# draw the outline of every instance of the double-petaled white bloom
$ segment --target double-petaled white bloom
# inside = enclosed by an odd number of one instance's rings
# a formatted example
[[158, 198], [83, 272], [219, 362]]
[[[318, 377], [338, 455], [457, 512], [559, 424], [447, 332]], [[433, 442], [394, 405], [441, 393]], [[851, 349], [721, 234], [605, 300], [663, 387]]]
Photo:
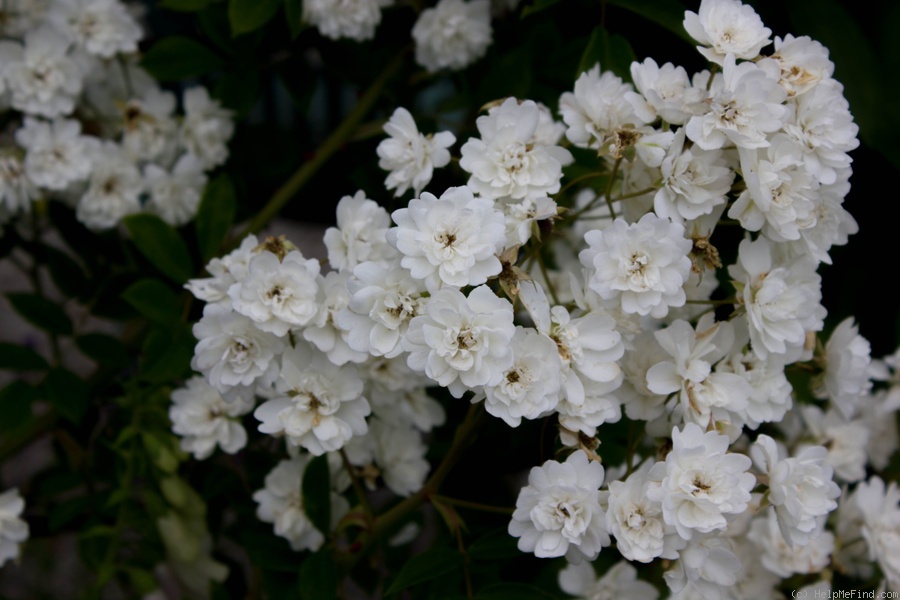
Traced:
[[816, 406], [808, 405], [801, 408], [803, 419], [806, 425], [806, 431], [812, 444], [827, 447], [826, 463], [833, 468], [835, 477], [843, 481], [852, 482], [865, 478], [865, 467], [867, 459], [866, 449], [871, 435], [869, 428], [862, 419], [849, 420], [832, 407], [825, 413]]
[[144, 183], [149, 196], [146, 208], [173, 226], [180, 226], [190, 221], [196, 215], [207, 180], [201, 163], [191, 154], [184, 154], [169, 172], [154, 164], [147, 164], [144, 169]]
[[29, 114], [35, 114], [51, 118], [69, 114], [73, 111], [76, 98], [82, 89], [83, 67], [68, 54], [70, 44], [66, 37], [47, 25], [30, 31], [25, 35], [24, 46], [16, 42], [5, 41], [0, 43], [0, 76], [5, 81], [13, 108]]
[[174, 391], [171, 396], [172, 404], [169, 410], [169, 415], [173, 425], [173, 432], [181, 437], [180, 447], [186, 452], [192, 453], [195, 459], [200, 460], [209, 457], [218, 445], [225, 453], [233, 454], [243, 448], [247, 441], [247, 433], [237, 417], [249, 413], [255, 405], [253, 397], [239, 398], [232, 402], [226, 402], [222, 397], [203, 377], [195, 376], [188, 380], [185, 386]]
[[832, 479], [833, 470], [826, 462], [827, 450], [821, 446], [809, 446], [800, 450], [795, 457], [781, 458], [777, 444], [770, 436], [760, 435], [751, 451], [754, 460], [769, 478], [769, 500], [774, 507], [781, 533], [790, 546], [802, 546], [815, 542], [822, 533], [826, 516], [838, 506], [836, 500], [842, 491]]
[[705, 151], [721, 148], [729, 142], [741, 148], [759, 148], [768, 146], [767, 135], [781, 128], [788, 112], [783, 103], [787, 94], [778, 83], [779, 69], [775, 61], [764, 61], [757, 63], [747, 62], [736, 64], [734, 55], [729, 54], [725, 59], [722, 76], [713, 77], [707, 111], [692, 117], [685, 126], [687, 137]]
[[20, 496], [18, 489], [14, 488], [0, 494], [0, 566], [10, 560], [16, 560], [19, 556], [21, 543], [29, 537], [29, 525], [20, 518], [25, 506], [24, 500]]
[[721, 536], [701, 536], [692, 540], [688, 546], [679, 552], [679, 558], [663, 576], [672, 593], [669, 600], [733, 600], [733, 590], [743, 566], [734, 552], [734, 546], [731, 539]]
[[560, 112], [567, 126], [566, 136], [575, 146], [598, 148], [612, 131], [627, 124], [636, 125], [644, 124], [645, 120], [639, 117], [630, 103], [626, 101], [626, 95], [633, 92], [633, 88], [609, 70], [600, 75], [600, 65], [596, 64], [593, 68], [582, 73], [576, 81], [573, 92], [564, 92], [560, 98]]
[[887, 484], [879, 477], [873, 476], [867, 481], [860, 484], [853, 495], [852, 500], [856, 505], [862, 518], [862, 534], [868, 545], [870, 560], [876, 561], [887, 579], [891, 590], [900, 589], [900, 491], [895, 481]]
[[662, 318], [668, 313], [669, 307], [679, 307], [685, 304], [686, 297], [683, 287], [690, 274], [691, 261], [688, 255], [693, 245], [685, 236], [684, 226], [648, 213], [636, 223], [630, 224], [618, 217], [607, 229], [590, 231], [584, 236], [589, 248], [580, 252], [579, 259], [589, 273], [588, 286], [604, 300], [618, 306], [625, 312]]
[[559, 584], [561, 589], [568, 594], [575, 596], [579, 600], [616, 600], [622, 598], [640, 598], [646, 600], [656, 600], [659, 596], [659, 592], [649, 583], [638, 579], [636, 569], [625, 561], [619, 561], [598, 578], [592, 565], [586, 562], [578, 564], [568, 564], [559, 574]]
[[570, 455], [564, 463], [551, 460], [530, 470], [527, 486], [520, 491], [515, 512], [508, 527], [509, 534], [518, 538], [518, 548], [524, 552], [531, 552], [541, 558], [565, 556], [570, 562], [579, 563], [585, 560], [592, 561], [597, 557], [602, 547], [609, 545], [610, 539], [606, 529], [604, 511], [600, 503], [600, 488], [605, 474], [604, 467], [597, 462], [590, 461], [584, 452], [576, 451]]
[[703, 46], [697, 48], [707, 59], [721, 65], [727, 54], [732, 54], [739, 58], [747, 60], [756, 58], [762, 48], [770, 43], [771, 30], [764, 26], [760, 18], [751, 6], [743, 4], [738, 0], [702, 0], [698, 13], [686, 11], [683, 25], [688, 34]]
[[872, 385], [869, 375], [871, 347], [868, 341], [858, 334], [858, 327], [854, 325], [853, 318], [849, 317], [841, 322], [834, 330], [826, 346], [823, 358], [824, 372], [815, 383], [814, 394], [821, 399], [829, 399], [847, 419], [854, 416], [860, 404], [866, 397]]
[[412, 116], [405, 108], [400, 107], [396, 109], [384, 127], [384, 131], [391, 137], [381, 141], [376, 149], [379, 160], [379, 168], [390, 171], [385, 181], [385, 185], [388, 190], [395, 189], [394, 196], [402, 196], [410, 187], [418, 197], [431, 180], [434, 168], [445, 167], [450, 161], [450, 153], [448, 149], [457, 140], [449, 130], [427, 135], [420, 133]]
[[259, 431], [269, 434], [283, 434], [291, 446], [300, 446], [316, 455], [340, 449], [354, 436], [365, 435], [368, 429], [365, 418], [370, 414], [370, 407], [363, 395], [363, 383], [352, 365], [337, 367], [324, 355], [302, 341], [283, 353], [281, 372], [272, 398], [258, 407], [253, 415], [260, 421]]
[[222, 108], [219, 102], [210, 98], [208, 91], [202, 87], [194, 87], [185, 91], [183, 96], [184, 116], [179, 133], [180, 142], [209, 169], [224, 163], [229, 153], [227, 144], [235, 130], [231, 111]]
[[[300, 455], [291, 459], [282, 461], [265, 477], [265, 487], [253, 493], [253, 498], [258, 504], [257, 515], [260, 520], [274, 524], [274, 530], [276, 535], [286, 538], [294, 551], [307, 550], [316, 551], [322, 546], [325, 540], [324, 534], [315, 528], [305, 511], [302, 492], [302, 482], [305, 471], [311, 459], [310, 455]], [[349, 504], [344, 497], [331, 492], [331, 507], [332, 521], [336, 522], [349, 508]]]
[[478, 286], [467, 297], [454, 288], [444, 288], [429, 298], [423, 314], [413, 318], [402, 342], [404, 350], [409, 351], [408, 364], [413, 370], [424, 373], [440, 385], [448, 388], [455, 397], [461, 397], [467, 389], [497, 385], [514, 362], [513, 353], [510, 345], [516, 330], [513, 320], [512, 305], [505, 299], [499, 298], [486, 286]]
[[276, 254], [268, 251], [262, 251], [250, 260], [246, 278], [232, 285], [228, 291], [235, 311], [250, 318], [262, 330], [283, 337], [291, 328], [307, 325], [316, 317], [319, 309], [317, 302], [320, 266], [317, 260], [304, 258], [298, 250], [287, 253], [280, 261]]
[[361, 372], [367, 379], [366, 397], [370, 400], [375, 415], [389, 422], [400, 423], [408, 423], [420, 431], [427, 432], [445, 423], [446, 415], [442, 405], [428, 395], [426, 387], [430, 382], [423, 374], [414, 372], [406, 363], [405, 357], [383, 358], [372, 359], [361, 367]]
[[[739, 420], [753, 429], [758, 428], [761, 423], [780, 422], [791, 408], [793, 403], [792, 393], [793, 389], [785, 374], [783, 362], [776, 355], [770, 355], [765, 359], [760, 359], [749, 349], [732, 353], [717, 365], [717, 371], [734, 373], [742, 377], [749, 383], [750, 391], [745, 409], [737, 412]], [[748, 336], [745, 325], [742, 340]], [[745, 342], [735, 344], [736, 348], [745, 346]], [[743, 321], [737, 325], [744, 325]]]
[[425, 458], [427, 448], [422, 439], [421, 433], [407, 423], [393, 423], [380, 419], [372, 419], [370, 426], [370, 437], [372, 441], [374, 458], [380, 469], [382, 478], [390, 490], [401, 496], [408, 496], [422, 488], [431, 466]]
[[464, 186], [447, 189], [439, 198], [425, 191], [421, 198], [411, 200], [407, 208], [397, 210], [391, 215], [397, 226], [387, 231], [387, 241], [402, 254], [401, 265], [410, 270], [413, 278], [424, 281], [429, 292], [434, 292], [446, 285], [457, 287], [480, 285], [501, 272], [501, 263], [497, 256], [505, 244], [505, 220], [502, 212], [496, 210], [491, 199], [474, 196], [470, 188]]
[[303, 20], [317, 28], [322, 35], [334, 40], [345, 38], [361, 41], [372, 39], [381, 20], [381, 9], [391, 4], [394, 0], [303, 0]]
[[691, 116], [705, 96], [705, 90], [692, 85], [687, 73], [683, 67], [676, 67], [671, 63], [666, 63], [661, 67], [651, 58], [646, 58], [643, 63], [633, 62], [630, 69], [635, 87], [641, 94], [627, 93], [626, 97], [633, 106], [650, 111], [645, 117], [644, 121], [651, 122], [658, 116], [670, 124], [681, 125]]
[[207, 272], [213, 277], [189, 280], [185, 287], [199, 300], [209, 303], [225, 303], [230, 309], [231, 301], [228, 295], [229, 288], [235, 283], [243, 280], [247, 275], [250, 259], [258, 253], [259, 243], [255, 235], [251, 234], [244, 238], [239, 247], [221, 258], [213, 258], [206, 267]]
[[761, 554], [760, 561], [767, 570], [783, 578], [798, 574], [818, 573], [828, 566], [835, 543], [834, 535], [829, 531], [824, 531], [808, 544], [804, 545], [792, 544], [783, 537], [784, 529], [775, 509], [756, 517], [752, 522], [746, 536]]
[[78, 201], [76, 208], [76, 218], [91, 229], [108, 229], [115, 226], [125, 216], [138, 212], [141, 208], [140, 197], [144, 190], [144, 182], [137, 167], [121, 150], [117, 144], [108, 141], [96, 147], [91, 159], [92, 167], [87, 189]]
[[318, 310], [317, 317], [303, 329], [303, 337], [327, 355], [330, 361], [339, 366], [348, 362], [361, 363], [368, 359], [368, 353], [352, 349], [348, 344], [349, 332], [338, 324], [336, 316], [349, 305], [350, 293], [347, 285], [351, 276], [348, 271], [340, 272], [331, 271], [319, 281], [319, 295], [317, 299]]
[[687, 423], [680, 432], [676, 427], [672, 432], [673, 448], [664, 462], [655, 464], [649, 474], [650, 479], [659, 484], [648, 489], [650, 499], [661, 502], [666, 523], [675, 527], [681, 537], [689, 541], [696, 532], [705, 533], [726, 528], [727, 522], [726, 515], [740, 514], [746, 509], [751, 498], [750, 492], [756, 483], [756, 478], [748, 472], [752, 460], [743, 454], [728, 453], [729, 438], [714, 431], [706, 432], [694, 423]]
[[331, 227], [326, 230], [323, 240], [328, 251], [328, 258], [331, 266], [340, 271], [351, 271], [359, 264], [367, 261], [388, 262], [394, 251], [388, 246], [385, 235], [390, 225], [390, 217], [385, 209], [381, 207], [374, 201], [366, 198], [366, 193], [360, 190], [353, 196], [343, 196], [337, 204], [336, 215], [337, 227]]
[[122, 145], [133, 159], [153, 161], [161, 165], [168, 165], [173, 161], [178, 147], [177, 122], [173, 115], [176, 104], [176, 99], [174, 94], [151, 87], [139, 98], [131, 98], [121, 108], [122, 130]]
[[516, 199], [544, 197], [559, 191], [563, 166], [571, 163], [573, 159], [569, 151], [559, 146], [537, 144], [534, 140], [540, 120], [541, 112], [535, 101], [527, 100], [520, 103], [514, 98], [507, 98], [501, 105], [491, 108], [487, 115], [479, 117], [476, 122], [481, 138], [471, 138], [462, 146], [460, 166], [471, 174], [467, 184], [475, 193], [488, 198], [508, 197]]
[[129, 53], [137, 51], [137, 45], [142, 37], [141, 28], [123, 3], [118, 0], [56, 0], [49, 18], [90, 54], [107, 59], [118, 53]]
[[87, 179], [91, 171], [91, 160], [93, 145], [96, 139], [81, 135], [81, 125], [77, 120], [55, 119], [50, 123], [26, 116], [23, 126], [16, 132], [16, 141], [27, 150], [25, 165], [26, 172], [33, 183], [41, 187], [54, 190], [62, 190], [75, 182]]
[[284, 350], [284, 342], [273, 334], [260, 330], [251, 319], [233, 311], [229, 306], [218, 304], [207, 304], [202, 318], [193, 326], [193, 334], [198, 340], [190, 367], [205, 375], [209, 383], [229, 400], [233, 400], [234, 396], [264, 380], [275, 376], [278, 367], [276, 357]]
[[416, 44], [415, 52], [416, 62], [431, 72], [447, 68], [459, 71], [483, 56], [492, 40], [492, 33], [489, 0], [441, 0], [433, 7], [422, 11], [412, 30], [412, 36]]
[[788, 33], [784, 39], [776, 36], [774, 44], [776, 52], [770, 57], [778, 62], [781, 68], [781, 76], [780, 83], [785, 89], [790, 97], [802, 94], [815, 88], [824, 80], [828, 79], [833, 75], [834, 66], [828, 56], [828, 50], [820, 43], [807, 36], [796, 37]]

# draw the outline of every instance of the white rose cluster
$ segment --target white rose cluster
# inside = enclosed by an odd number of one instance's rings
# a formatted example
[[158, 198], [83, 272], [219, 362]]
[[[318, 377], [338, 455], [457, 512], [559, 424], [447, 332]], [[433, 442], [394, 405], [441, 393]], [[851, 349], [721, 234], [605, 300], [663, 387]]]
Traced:
[[183, 95], [183, 114], [177, 112], [177, 95], [165, 90], [137, 63], [136, 54], [144, 31], [121, 0], [51, 0], [16, 4], [15, 9], [6, 6], [0, 30], [0, 105], [13, 108], [11, 132], [0, 145], [0, 221], [30, 210], [33, 201], [52, 199], [74, 204], [77, 219], [93, 230], [112, 229], [124, 216], [140, 212], [153, 213], [175, 227], [189, 222], [197, 212], [209, 171], [225, 162], [234, 126], [231, 115], [201, 87], [188, 88]]

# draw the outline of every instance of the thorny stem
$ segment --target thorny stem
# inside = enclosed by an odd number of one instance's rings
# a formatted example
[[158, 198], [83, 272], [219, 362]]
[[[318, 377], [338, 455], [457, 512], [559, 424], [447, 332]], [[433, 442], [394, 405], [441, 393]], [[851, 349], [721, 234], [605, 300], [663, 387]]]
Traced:
[[348, 574], [359, 560], [369, 552], [375, 543], [407, 515], [433, 497], [473, 439], [475, 433], [484, 419], [485, 413], [482, 402], [471, 406], [463, 422], [457, 427], [451, 447], [441, 463], [419, 491], [375, 518], [371, 529], [361, 532], [356, 540], [352, 543], [350, 552], [336, 557], [336, 562], [344, 574]]
[[280, 187], [266, 204], [257, 214], [237, 239], [242, 239], [251, 233], [256, 233], [268, 224], [296, 194], [309, 181], [337, 150], [341, 148], [357, 131], [359, 124], [372, 107], [386, 84], [402, 65], [406, 51], [405, 49], [393, 59], [359, 99], [353, 109], [317, 150], [310, 160], [306, 162]]

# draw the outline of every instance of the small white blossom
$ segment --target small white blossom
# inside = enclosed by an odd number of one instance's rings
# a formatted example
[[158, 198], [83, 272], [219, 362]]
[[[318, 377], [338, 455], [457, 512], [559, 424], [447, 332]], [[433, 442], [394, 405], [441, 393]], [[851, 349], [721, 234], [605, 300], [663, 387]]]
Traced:
[[828, 399], [835, 405], [845, 418], [852, 418], [871, 388], [872, 383], [869, 377], [870, 357], [871, 348], [869, 342], [858, 334], [858, 327], [853, 323], [853, 318], [849, 317], [841, 322], [834, 330], [826, 346], [823, 358], [824, 372], [815, 383], [813, 391], [817, 398]]
[[89, 53], [107, 59], [118, 53], [129, 53], [137, 51], [137, 45], [142, 37], [142, 32], [140, 27], [123, 3], [118, 0], [55, 0], [55, 5], [51, 14], [51, 21], [58, 25]]
[[16, 141], [27, 150], [25, 169], [32, 182], [38, 186], [53, 190], [62, 190], [75, 182], [87, 179], [91, 171], [92, 164], [91, 160], [94, 138], [81, 135], [81, 125], [77, 120], [55, 119], [49, 123], [26, 116], [23, 126], [16, 132]]
[[139, 98], [132, 98], [121, 107], [122, 130], [122, 143], [127, 152], [136, 160], [154, 161], [161, 165], [168, 165], [174, 160], [178, 144], [177, 130], [179, 126], [173, 115], [176, 103], [175, 94], [154, 87], [149, 89]]
[[25, 506], [24, 500], [20, 496], [18, 489], [14, 488], [0, 494], [0, 566], [10, 560], [18, 559], [20, 552], [20, 545], [29, 537], [29, 527], [26, 521], [20, 518]]
[[803, 419], [806, 425], [809, 438], [808, 445], [817, 445], [827, 447], [826, 463], [833, 468], [835, 477], [841, 480], [849, 482], [859, 481], [865, 477], [866, 450], [871, 434], [865, 422], [860, 419], [849, 420], [833, 408], [824, 413], [817, 406], [807, 405], [801, 408]]
[[108, 229], [114, 227], [123, 217], [141, 210], [140, 196], [144, 190], [144, 182], [136, 165], [121, 152], [121, 148], [113, 142], [108, 141], [97, 147], [91, 158], [92, 167], [87, 189], [78, 201], [76, 208], [76, 218], [91, 229]]
[[781, 520], [776, 517], [776, 511], [771, 510], [754, 519], [746, 536], [761, 553], [761, 563], [769, 571], [781, 577], [786, 578], [796, 574], [818, 573], [828, 566], [834, 546], [834, 534], [825, 530], [807, 545], [790, 544], [783, 536], [784, 529], [781, 525]]
[[365, 193], [360, 190], [353, 196], [344, 196], [339, 200], [336, 211], [337, 227], [330, 227], [326, 230], [323, 240], [328, 252], [329, 264], [339, 271], [352, 271], [358, 264], [368, 261], [387, 261], [395, 252], [388, 246], [385, 235], [390, 225], [390, 217], [385, 209], [381, 207], [374, 201], [366, 198]]
[[200, 460], [209, 457], [218, 445], [225, 453], [233, 454], [243, 448], [247, 441], [247, 433], [237, 417], [250, 412], [254, 406], [253, 398], [239, 398], [232, 402], [226, 402], [217, 391], [206, 382], [204, 378], [196, 376], [188, 380], [185, 386], [174, 391], [171, 396], [172, 404], [169, 410], [169, 415], [173, 425], [173, 432], [182, 438], [180, 443], [182, 450], [192, 453], [195, 459]]
[[862, 517], [862, 534], [869, 548], [869, 558], [876, 561], [887, 579], [889, 585], [892, 590], [900, 589], [900, 491], [895, 481], [887, 484], [879, 477], [874, 476], [858, 486], [852, 498]]
[[247, 275], [250, 259], [258, 253], [259, 242], [255, 235], [252, 234], [243, 239], [239, 247], [221, 258], [213, 258], [206, 267], [207, 272], [213, 277], [189, 280], [185, 287], [199, 300], [209, 303], [226, 303], [230, 309], [231, 301], [228, 295], [228, 289], [235, 283], [243, 280]]
[[735, 172], [729, 167], [724, 154], [720, 151], [704, 151], [698, 147], [684, 148], [685, 136], [685, 129], [681, 127], [678, 131], [661, 164], [662, 186], [654, 195], [654, 209], [658, 216], [676, 221], [692, 220], [704, 215], [711, 214], [715, 208], [726, 203], [726, 194], [730, 191]]
[[666, 63], [661, 67], [651, 58], [646, 58], [643, 63], [633, 62], [630, 69], [635, 86], [642, 96], [631, 93], [625, 95], [633, 106], [647, 105], [650, 111], [644, 120], [648, 122], [654, 121], [658, 115], [666, 122], [680, 126], [691, 116], [694, 106], [704, 98], [706, 92], [701, 88], [693, 87], [686, 71], [681, 67], [676, 67], [671, 63]]
[[640, 598], [644, 600], [656, 600], [659, 596], [659, 592], [649, 583], [638, 579], [636, 569], [625, 561], [620, 561], [605, 572], [602, 577], [598, 578], [591, 564], [586, 562], [578, 564], [568, 564], [559, 574], [559, 584], [561, 589], [568, 594], [575, 596], [580, 600], [618, 600], [622, 598]]
[[144, 183], [149, 195], [147, 209], [156, 214], [169, 224], [178, 227], [188, 222], [196, 215], [207, 180], [201, 164], [192, 154], [184, 154], [169, 172], [154, 164], [147, 164], [144, 169]]
[[582, 73], [576, 81], [574, 87], [574, 92], [564, 92], [560, 98], [560, 112], [567, 126], [566, 137], [575, 145], [581, 147], [599, 148], [610, 132], [627, 124], [642, 124], [646, 121], [638, 117], [633, 108], [625, 99], [627, 94], [633, 92], [631, 85], [624, 82], [609, 70], [600, 75], [600, 65], [596, 64], [593, 68]]
[[679, 558], [668, 571], [664, 572], [664, 578], [672, 593], [670, 600], [732, 600], [732, 592], [742, 568], [740, 560], [735, 554], [732, 541], [728, 538], [716, 536], [703, 536], [692, 540], [688, 547], [681, 551]]
[[302, 12], [304, 21], [316, 27], [323, 36], [336, 40], [343, 38], [347, 38], [357, 41], [364, 41], [374, 38], [375, 30], [381, 20], [381, 9], [391, 4], [394, 0], [304, 0]]
[[822, 44], [806, 36], [796, 37], [788, 33], [784, 39], [776, 36], [774, 45], [776, 52], [770, 57], [779, 62], [781, 69], [781, 76], [780, 83], [785, 89], [790, 97], [804, 93], [817, 87], [822, 81], [831, 78], [835, 65], [829, 60], [828, 51]]
[[384, 183], [388, 190], [394, 189], [395, 196], [401, 196], [411, 187], [417, 197], [432, 179], [434, 169], [448, 165], [451, 157], [448, 148], [455, 144], [456, 138], [449, 130], [427, 135], [420, 133], [412, 116], [405, 108], [400, 107], [396, 109], [384, 127], [384, 131], [391, 137], [381, 141], [376, 149], [379, 160], [379, 167], [390, 172]]
[[185, 115], [179, 133], [179, 139], [186, 149], [199, 158], [208, 169], [223, 164], [228, 157], [228, 144], [234, 130], [231, 111], [222, 108], [218, 101], [211, 99], [206, 89], [202, 87], [194, 87], [185, 91], [183, 97]]
[[693, 38], [702, 45], [698, 50], [710, 61], [721, 65], [727, 54], [732, 54], [739, 58], [747, 60], [757, 57], [761, 49], [770, 43], [771, 30], [764, 26], [760, 18], [751, 6], [743, 4], [738, 0], [702, 0], [698, 13], [686, 11], [683, 26]]
[[415, 42], [415, 52], [416, 62], [432, 73], [445, 68], [460, 70], [484, 56], [492, 40], [493, 35], [490, 18], [490, 0], [440, 0], [435, 6], [422, 11], [412, 30], [412, 36]]

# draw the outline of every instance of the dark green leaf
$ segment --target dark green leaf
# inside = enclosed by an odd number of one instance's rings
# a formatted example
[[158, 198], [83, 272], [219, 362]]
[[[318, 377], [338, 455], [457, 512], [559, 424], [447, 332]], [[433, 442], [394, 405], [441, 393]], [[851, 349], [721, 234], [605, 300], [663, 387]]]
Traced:
[[292, 41], [301, 33], [305, 27], [305, 23], [302, 14], [302, 0], [285, 0], [285, 13]]
[[337, 597], [338, 581], [338, 573], [332, 557], [331, 551], [327, 548], [323, 548], [303, 561], [300, 571], [299, 580], [299, 585], [301, 600], [332, 600]]
[[609, 34], [604, 28], [598, 27], [593, 30], [579, 64], [577, 76], [590, 69], [599, 62], [601, 71], [611, 71], [626, 81], [631, 80], [630, 65], [635, 59], [635, 55], [628, 41], [619, 34]]
[[116, 338], [104, 334], [94, 333], [76, 337], [75, 342], [81, 352], [101, 365], [114, 368], [122, 368], [130, 364], [131, 358], [126, 347]]
[[312, 459], [305, 469], [302, 484], [303, 507], [314, 526], [321, 532], [327, 534], [331, 528], [331, 520], [330, 475], [326, 454]]
[[161, 272], [179, 284], [188, 280], [193, 274], [193, 264], [186, 245], [177, 231], [158, 217], [148, 214], [138, 214], [125, 217], [124, 222], [138, 250]]
[[485, 587], [475, 595], [475, 600], [553, 600], [557, 597], [553, 594], [531, 585], [515, 582], [509, 582], [505, 583], [496, 583]]
[[59, 414], [75, 424], [79, 424], [85, 413], [90, 402], [89, 386], [73, 373], [64, 369], [58, 368], [50, 371], [44, 381], [43, 386], [46, 398]]
[[561, 0], [534, 0], [533, 2], [522, 9], [521, 18], [524, 18], [530, 15], [544, 10], [558, 4]]
[[47, 245], [44, 249], [44, 258], [51, 277], [57, 288], [64, 294], [71, 297], [84, 298], [90, 291], [90, 285], [81, 266], [68, 254]]
[[670, 31], [693, 45], [697, 44], [684, 29], [683, 24], [685, 9], [684, 5], [677, 0], [607, 0], [610, 5], [617, 6], [635, 13], [653, 22]]
[[21, 293], [8, 293], [7, 297], [16, 312], [34, 326], [54, 334], [67, 335], [72, 333], [72, 322], [60, 306], [37, 294]]
[[164, 325], [168, 325], [176, 322], [181, 318], [182, 306], [177, 297], [168, 285], [157, 279], [147, 278], [133, 284], [123, 292], [122, 297], [130, 304], [143, 316], [149, 320]]
[[228, 15], [233, 37], [258, 29], [271, 20], [278, 10], [281, 0], [229, 0]]
[[223, 173], [208, 183], [205, 190], [196, 216], [195, 227], [200, 254], [204, 261], [208, 261], [217, 254], [229, 229], [232, 224], [236, 210], [236, 196], [233, 184], [228, 175]]
[[211, 0], [162, 0], [160, 6], [169, 10], [185, 12], [194, 12], [199, 11], [205, 8], [210, 4]]
[[462, 568], [463, 558], [460, 553], [446, 548], [436, 547], [425, 551], [409, 560], [400, 570], [388, 589], [385, 595], [392, 595], [409, 587], [424, 582], [429, 581]]
[[474, 542], [468, 549], [468, 553], [471, 559], [475, 561], [503, 559], [521, 556], [522, 552], [517, 548], [517, 540], [510, 535], [505, 528], [491, 531], [486, 534]]
[[0, 343], [0, 369], [4, 369], [16, 371], [42, 370], [48, 367], [47, 361], [39, 354], [30, 348], [12, 343]]
[[170, 36], [160, 40], [149, 49], [144, 55], [140, 64], [159, 80], [164, 81], [176, 81], [203, 75], [219, 70], [223, 65], [221, 58], [201, 43], [183, 36]]
[[252, 564], [267, 571], [274, 571], [296, 573], [301, 559], [296, 552], [292, 550], [284, 538], [273, 537], [270, 530], [266, 532], [250, 531], [241, 531], [240, 538], [241, 546], [247, 553]]
[[166, 326], [153, 327], [145, 339], [142, 349], [143, 358], [141, 368], [141, 378], [151, 382], [161, 383], [182, 377], [188, 371], [196, 340], [192, 336], [190, 329], [179, 323], [176, 327]]
[[240, 68], [231, 70], [217, 82], [213, 94], [215, 98], [219, 99], [226, 108], [231, 109], [240, 115], [246, 114], [256, 105], [261, 89], [259, 71], [255, 65], [247, 64]]
[[4, 416], [0, 421], [0, 431], [10, 431], [27, 422], [31, 416], [31, 403], [38, 398], [38, 392], [34, 387], [22, 381], [13, 381], [0, 391], [0, 410]]

